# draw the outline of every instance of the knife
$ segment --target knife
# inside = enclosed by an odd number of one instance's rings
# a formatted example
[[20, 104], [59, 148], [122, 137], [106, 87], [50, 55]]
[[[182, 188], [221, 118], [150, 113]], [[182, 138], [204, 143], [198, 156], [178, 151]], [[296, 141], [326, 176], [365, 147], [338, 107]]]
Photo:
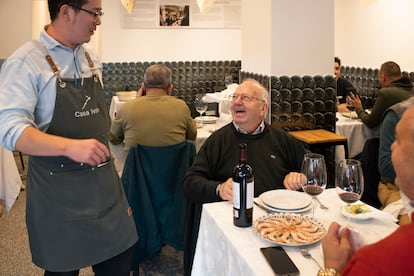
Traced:
[[261, 209], [268, 213], [272, 213], [271, 212], [270, 210], [266, 208], [260, 203], [255, 199], [253, 201], [255, 205], [259, 207]]

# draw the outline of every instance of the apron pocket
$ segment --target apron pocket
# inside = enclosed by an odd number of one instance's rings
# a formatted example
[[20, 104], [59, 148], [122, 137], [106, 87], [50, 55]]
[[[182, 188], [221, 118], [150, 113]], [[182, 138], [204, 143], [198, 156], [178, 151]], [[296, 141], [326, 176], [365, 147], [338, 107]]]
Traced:
[[53, 203], [56, 215], [66, 221], [80, 220], [97, 218], [103, 216], [112, 209], [117, 202], [121, 201], [122, 197], [122, 193], [120, 181], [112, 163], [98, 168], [90, 168], [82, 170], [70, 171], [61, 171], [50, 175], [48, 181], [50, 184], [43, 188], [43, 192], [48, 194], [48, 197]]

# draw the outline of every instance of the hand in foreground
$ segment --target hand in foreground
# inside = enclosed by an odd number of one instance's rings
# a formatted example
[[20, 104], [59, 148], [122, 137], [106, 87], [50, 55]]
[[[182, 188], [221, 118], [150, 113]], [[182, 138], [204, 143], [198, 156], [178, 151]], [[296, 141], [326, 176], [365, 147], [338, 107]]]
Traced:
[[360, 95], [353, 94], [351, 91], [348, 97], [352, 100], [354, 107], [357, 108], [362, 107], [362, 102], [359, 96]]
[[342, 271], [352, 256], [352, 248], [350, 238], [350, 232], [346, 228], [339, 232], [340, 226], [337, 222], [333, 222], [330, 226], [326, 235], [322, 241], [322, 246], [324, 258], [324, 263], [326, 268], [333, 268], [338, 271]]
[[92, 166], [95, 166], [108, 160], [110, 153], [109, 149], [105, 145], [94, 139], [89, 139], [79, 140], [71, 139], [67, 146], [66, 155], [71, 159], [77, 162], [82, 163], [86, 163]]
[[229, 179], [225, 182], [221, 183], [219, 190], [219, 194], [220, 196], [223, 200], [232, 201], [232, 196], [233, 196], [232, 192], [232, 188], [233, 182], [232, 178], [227, 178]]
[[307, 180], [305, 175], [301, 173], [295, 172], [291, 172], [285, 176], [283, 183], [286, 189], [291, 190], [297, 190], [301, 188], [302, 186]]

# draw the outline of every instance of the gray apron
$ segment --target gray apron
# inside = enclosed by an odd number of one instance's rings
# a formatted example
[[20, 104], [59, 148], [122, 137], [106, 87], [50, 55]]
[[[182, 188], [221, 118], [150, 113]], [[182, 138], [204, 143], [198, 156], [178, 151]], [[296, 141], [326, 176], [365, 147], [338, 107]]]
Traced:
[[[50, 157], [30, 156], [28, 174], [26, 219], [33, 262], [38, 266], [50, 271], [69, 271], [96, 264], [119, 254], [132, 246], [137, 240], [135, 225], [119, 178], [112, 159], [103, 165], [95, 166], [75, 162], [64, 156]], [[47, 54], [47, 60], [57, 76], [57, 93], [53, 117], [47, 132], [54, 135], [77, 139], [87, 139], [94, 138], [108, 146], [108, 137], [110, 122], [104, 95], [98, 76], [94, 74], [92, 78], [86, 78], [82, 80], [64, 79], [60, 78], [59, 72], [51, 57]], [[94, 71], [93, 63], [88, 54], [84, 52], [90, 67]]]

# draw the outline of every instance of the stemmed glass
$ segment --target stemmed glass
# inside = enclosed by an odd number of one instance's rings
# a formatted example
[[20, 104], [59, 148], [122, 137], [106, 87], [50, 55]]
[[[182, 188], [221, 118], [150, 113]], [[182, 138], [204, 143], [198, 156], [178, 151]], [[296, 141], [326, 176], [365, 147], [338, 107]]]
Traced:
[[[351, 159], [344, 159], [339, 162], [337, 166], [336, 173], [336, 185], [335, 183], [337, 193], [341, 200], [347, 204], [347, 210], [350, 210], [351, 203], [358, 201], [361, 197], [364, 189], [364, 180], [361, 162], [357, 160]], [[350, 228], [350, 215], [346, 211], [348, 218], [348, 228]]]
[[351, 96], [347, 96], [346, 99], [346, 104], [347, 108], [349, 111], [349, 119], [352, 120], [352, 111], [355, 111], [355, 108], [353, 100], [349, 97]]
[[[302, 185], [302, 189], [315, 200], [317, 195], [321, 194], [324, 190], [327, 184], [327, 174], [325, 161], [323, 155], [314, 153], [306, 153], [304, 157], [301, 168], [301, 172], [306, 176], [306, 181]], [[312, 207], [312, 218], [314, 214], [314, 207]]]
[[207, 95], [204, 93], [197, 93], [195, 97], [195, 108], [198, 113], [200, 113], [200, 123], [203, 124], [203, 119], [202, 114], [207, 111], [208, 107], [208, 103], [204, 101], [204, 97]]

